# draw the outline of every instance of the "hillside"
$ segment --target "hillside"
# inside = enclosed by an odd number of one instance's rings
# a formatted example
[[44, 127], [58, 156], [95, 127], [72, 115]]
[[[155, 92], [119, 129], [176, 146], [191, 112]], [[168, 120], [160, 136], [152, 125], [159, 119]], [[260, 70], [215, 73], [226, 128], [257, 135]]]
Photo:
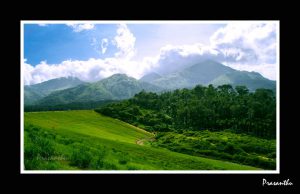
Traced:
[[24, 89], [24, 104], [27, 105], [31, 105], [35, 103], [37, 101], [43, 98], [44, 95], [39, 93], [39, 92], [29, 86], [25, 86]]
[[77, 86], [86, 82], [84, 82], [75, 77], [63, 77], [59, 78], [53, 79], [37, 84], [24, 86], [24, 90], [25, 104], [29, 105], [34, 103], [53, 92], [70, 88]]
[[235, 71], [233, 72], [224, 74], [218, 77], [209, 83], [217, 86], [227, 84], [229, 84], [235, 87], [235, 86], [242, 85], [247, 86], [250, 91], [254, 91], [258, 88], [263, 88], [272, 89], [274, 92], [276, 89], [276, 82], [265, 78], [263, 76], [256, 72], [239, 71]]
[[111, 76], [94, 83], [90, 83], [82, 84], [76, 87], [71, 88], [60, 91], [54, 92], [47, 96], [37, 102], [37, 104], [42, 105], [54, 105], [70, 103], [77, 102], [102, 101], [107, 100], [115, 100], [126, 99], [131, 97], [142, 90], [156, 92], [161, 91], [161, 88], [145, 82], [141, 82], [135, 79], [124, 74], [115, 74]]
[[199, 84], [203, 85], [207, 85], [212, 84], [216, 86], [227, 84], [230, 84], [234, 86], [243, 85], [247, 87], [252, 91], [259, 88], [263, 88], [275, 90], [276, 85], [275, 81], [272, 81], [265, 78], [258, 73], [255, 72], [239, 71], [231, 68], [215, 61], [210, 60], [206, 60], [183, 69], [179, 71], [162, 76], [155, 75], [151, 74], [145, 75], [142, 79], [148, 82], [166, 89], [191, 88]]
[[158, 79], [162, 77], [162, 76], [156, 73], [153, 72], [145, 75], [141, 78], [138, 80], [145, 82], [151, 82]]
[[115, 74], [109, 77], [93, 83], [85, 83], [76, 78], [62, 78], [51, 80], [38, 84], [30, 86], [25, 86], [25, 105], [54, 106], [73, 103], [81, 103], [101, 101], [112, 100], [121, 100], [130, 98], [141, 91], [154, 92], [159, 93], [164, 91], [185, 88], [192, 88], [200, 84], [206, 86], [210, 84], [217, 86], [228, 84], [232, 85], [233, 87], [241, 85], [246, 87], [251, 91], [261, 88], [276, 90], [276, 82], [267, 79], [258, 73], [254, 72], [241, 71], [235, 70], [215, 61], [207, 60], [188, 67], [180, 71], [162, 76], [156, 73], [151, 73], [144, 76], [139, 80], [137, 80], [124, 74]]
[[[103, 116], [93, 111], [56, 111], [52, 112], [24, 113], [25, 122], [25, 169], [51, 169], [78, 170], [83, 169], [112, 170], [211, 170], [216, 169], [223, 170], [256, 170], [256, 168], [217, 160], [194, 156], [173, 152], [163, 148], [150, 146], [153, 139], [153, 134], [115, 119]], [[37, 160], [37, 158], [44, 158], [44, 160]]]
[[211, 85], [207, 87], [199, 85], [192, 89], [179, 89], [174, 91], [161, 94], [142, 92], [130, 99], [107, 105], [97, 109], [96, 111], [107, 116], [119, 119], [157, 134], [157, 140], [163, 140], [157, 145], [182, 153], [186, 153], [192, 155], [204, 155], [216, 158], [258, 167], [266, 169], [275, 169], [276, 165], [276, 146], [275, 142], [276, 136], [276, 98], [272, 90], [264, 89], [258, 89], [252, 93], [246, 87], [238, 86], [234, 88], [229, 85], [223, 85], [215, 88]]

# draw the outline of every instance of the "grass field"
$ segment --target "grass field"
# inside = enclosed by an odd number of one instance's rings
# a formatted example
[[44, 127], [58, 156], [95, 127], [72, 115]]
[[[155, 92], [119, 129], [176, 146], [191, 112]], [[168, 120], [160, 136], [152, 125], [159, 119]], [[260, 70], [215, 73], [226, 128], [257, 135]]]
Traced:
[[152, 147], [149, 141], [154, 139], [154, 135], [150, 133], [115, 119], [103, 116], [91, 110], [82, 110], [78, 111], [63, 111], [41, 112], [28, 112], [24, 113], [24, 139], [25, 143], [24, 152], [25, 169], [28, 170], [131, 170], [260, 170], [253, 167], [222, 161], [173, 152], [163, 148]]

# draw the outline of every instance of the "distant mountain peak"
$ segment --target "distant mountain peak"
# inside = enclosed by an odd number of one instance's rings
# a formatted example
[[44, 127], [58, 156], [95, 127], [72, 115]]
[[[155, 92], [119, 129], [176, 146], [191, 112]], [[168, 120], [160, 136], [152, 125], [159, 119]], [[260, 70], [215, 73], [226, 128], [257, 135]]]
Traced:
[[81, 84], [85, 83], [76, 77], [72, 77], [70, 76], [68, 77], [62, 77], [49, 80], [40, 83], [27, 86], [24, 87], [25, 99], [25, 104], [32, 104], [43, 97], [47, 96], [48, 95], [53, 92], [70, 88], [75, 87]]
[[97, 82], [98, 83], [113, 82], [119, 80], [119, 81], [122, 80], [133, 80], [135, 81], [136, 79], [125, 74], [119, 73], [115, 74], [114, 74]]
[[38, 101], [37, 103], [41, 105], [53, 105], [69, 103], [78, 102], [96, 101], [105, 100], [116, 100], [127, 99], [132, 97], [136, 94], [143, 90], [151, 92], [158, 92], [162, 90], [160, 87], [153, 85], [149, 83], [139, 81], [134, 78], [127, 75], [118, 73], [97, 82], [78, 85], [77, 87], [70, 88], [52, 93]]
[[140, 79], [142, 80], [167, 89], [187, 88], [191, 88], [198, 84], [205, 85], [211, 84], [216, 85], [228, 84], [237, 85], [243, 85], [247, 86], [250, 90], [254, 90], [261, 87], [271, 89], [275, 88], [275, 82], [265, 78], [260, 74], [256, 72], [240, 71], [224, 65], [216, 61], [209, 59], [196, 63], [183, 69], [179, 71], [162, 76], [158, 77], [147, 75]]
[[129, 77], [127, 74], [123, 73], [117, 73], [110, 76], [111, 77]]
[[149, 73], [145, 75], [141, 78], [138, 80], [146, 82], [150, 82], [157, 79], [161, 78], [162, 76], [155, 72], [150, 72], [152, 73]]
[[69, 76], [65, 77], [61, 77], [61, 79], [65, 79], [76, 80], [80, 80], [78, 77], [74, 76]]

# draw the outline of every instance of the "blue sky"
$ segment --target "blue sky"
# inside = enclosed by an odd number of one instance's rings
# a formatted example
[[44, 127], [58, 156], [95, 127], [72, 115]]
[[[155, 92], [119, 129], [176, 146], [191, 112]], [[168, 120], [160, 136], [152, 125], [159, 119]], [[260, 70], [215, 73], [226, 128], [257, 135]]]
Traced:
[[115, 25], [104, 25], [98, 26], [93, 30], [77, 32], [74, 32], [72, 28], [62, 24], [54, 25], [40, 26], [36, 24], [29, 24], [24, 26], [24, 55], [30, 64], [36, 65], [45, 60], [49, 63], [53, 63], [56, 64], [68, 59], [87, 60], [90, 58], [105, 57], [109, 56], [109, 54], [104, 55], [100, 54], [92, 44], [93, 38], [97, 38], [106, 37], [114, 35], [116, 29]]
[[211, 58], [238, 70], [256, 71], [270, 79], [276, 80], [277, 48], [277, 32], [278, 24], [273, 22], [245, 22], [193, 23], [160, 23], [156, 24], [150, 23], [140, 24], [114, 22], [110, 24], [68, 22], [58, 24], [29, 22], [24, 25], [24, 38], [25, 84], [32, 84], [63, 76], [75, 76], [86, 81], [95, 81], [116, 73], [125, 73], [136, 78], [153, 71], [162, 74], [178, 67], [182, 64], [194, 63], [204, 58]]
[[[46, 61], [52, 64], [56, 64], [68, 59], [79, 60], [87, 60], [90, 58], [101, 58], [112, 57], [117, 50], [115, 46], [110, 45], [104, 55], [100, 51], [100, 42], [103, 38], [112, 39], [116, 36], [117, 24], [98, 24], [91, 30], [84, 30], [80, 32], [74, 32], [74, 30], [66, 25], [61, 24], [42, 26], [35, 24], [26, 24], [24, 30], [24, 55], [28, 62], [34, 66], [38, 64], [42, 61]], [[181, 25], [171, 24], [130, 24], [127, 25], [130, 30], [136, 37], [136, 42], [135, 46], [138, 51], [135, 57], [137, 59], [141, 59], [146, 56], [153, 56], [159, 53], [159, 49], [165, 45], [170, 44], [180, 45], [183, 44], [191, 44], [195, 42], [201, 42], [205, 44], [209, 44], [209, 38], [216, 30], [225, 25], [219, 24], [209, 24], [195, 25], [185, 24]], [[97, 41], [99, 45], [93, 45], [93, 40]]]

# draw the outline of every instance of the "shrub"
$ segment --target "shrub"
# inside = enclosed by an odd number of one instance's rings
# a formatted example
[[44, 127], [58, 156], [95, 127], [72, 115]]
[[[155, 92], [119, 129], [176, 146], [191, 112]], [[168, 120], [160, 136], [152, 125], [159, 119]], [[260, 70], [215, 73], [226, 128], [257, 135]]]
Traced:
[[82, 148], [74, 148], [74, 149], [71, 156], [70, 160], [71, 160], [70, 164], [74, 166], [76, 166], [80, 168], [86, 168], [90, 166], [92, 160], [92, 156], [89, 149], [84, 147], [80, 147]]
[[104, 161], [102, 157], [96, 157], [92, 162], [92, 164], [91, 164], [93, 168], [98, 169], [103, 169], [104, 165]]
[[126, 163], [127, 165], [127, 160], [125, 159], [119, 159], [119, 164], [125, 165]]
[[104, 162], [104, 169], [109, 170], [118, 170], [117, 166], [116, 165], [112, 163]]
[[275, 160], [276, 156], [276, 152], [271, 152], [273, 153], [270, 153], [266, 156], [269, 158], [274, 158]]
[[128, 170], [138, 170], [138, 168], [134, 166], [128, 166]]

